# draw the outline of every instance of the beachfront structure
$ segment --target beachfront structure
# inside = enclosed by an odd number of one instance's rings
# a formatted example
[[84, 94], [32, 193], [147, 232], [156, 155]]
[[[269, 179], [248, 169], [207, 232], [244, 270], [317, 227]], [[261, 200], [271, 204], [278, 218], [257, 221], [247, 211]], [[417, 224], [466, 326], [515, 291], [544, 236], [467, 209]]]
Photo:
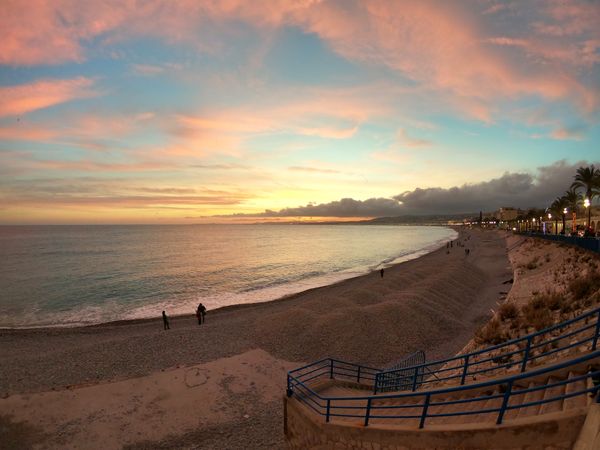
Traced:
[[501, 221], [506, 222], [515, 220], [523, 212], [518, 209], [511, 207], [501, 207], [499, 210], [494, 212], [494, 216]]
[[444, 360], [405, 365], [388, 371], [327, 358], [289, 372], [285, 409], [285, 432], [291, 448], [339, 449], [344, 448], [398, 449], [421, 448], [525, 448], [532, 449], [555, 448], [600, 449], [600, 308], [595, 308], [575, 318], [534, 333], [490, 347]]

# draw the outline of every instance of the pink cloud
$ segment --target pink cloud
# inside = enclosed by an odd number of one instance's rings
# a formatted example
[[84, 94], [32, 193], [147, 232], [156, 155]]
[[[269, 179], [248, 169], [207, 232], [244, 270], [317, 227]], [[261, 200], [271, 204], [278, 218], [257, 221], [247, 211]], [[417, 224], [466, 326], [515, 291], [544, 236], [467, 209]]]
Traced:
[[583, 137], [583, 133], [581, 129], [577, 128], [562, 127], [552, 131], [551, 136], [553, 139], [562, 140], [581, 140]]
[[414, 148], [419, 148], [431, 146], [432, 142], [428, 140], [416, 138], [409, 136], [405, 129], [400, 129], [397, 133], [397, 138], [399, 143], [404, 146]]
[[13, 116], [17, 116], [62, 103], [81, 98], [90, 97], [96, 95], [91, 89], [94, 83], [91, 79], [83, 77], [64, 80], [40, 80], [29, 84], [0, 87], [0, 98], [2, 98], [2, 102], [0, 102], [0, 117]]
[[540, 33], [558, 37], [575, 36], [590, 33], [596, 37], [600, 36], [600, 6], [597, 2], [591, 1], [574, 1], [550, 0], [541, 3], [545, 16], [543, 20], [534, 22], [535, 29]]
[[[596, 2], [543, 2], [531, 8], [491, 2], [470, 4], [438, 1], [394, 2], [383, 0], [366, 0], [359, 2], [321, 1], [315, 0], [295, 1], [250, 2], [241, 0], [168, 2], [161, 0], [151, 0], [143, 3], [126, 1], [88, 2], [84, 6], [71, 0], [60, 0], [50, 3], [38, 0], [25, 3], [11, 2], [0, 24], [6, 35], [5, 42], [0, 45], [0, 63], [17, 65], [44, 64], [85, 59], [85, 44], [92, 38], [102, 45], [112, 45], [133, 37], [155, 36], [169, 43], [184, 43], [202, 51], [218, 52], [224, 44], [207, 31], [211, 24], [233, 21], [245, 21], [266, 33], [280, 27], [293, 26], [318, 36], [333, 50], [345, 58], [367, 64], [387, 66], [436, 94], [443, 94], [448, 102], [464, 115], [480, 120], [491, 121], [495, 112], [490, 105], [501, 99], [513, 99], [522, 96], [537, 96], [545, 100], [563, 100], [573, 102], [586, 116], [599, 108], [600, 100], [597, 90], [586, 85], [584, 76], [572, 67], [573, 63], [590, 67], [598, 63], [600, 8]], [[490, 36], [485, 20], [521, 9], [531, 16], [527, 18], [534, 30], [520, 29], [515, 37], [510, 33]], [[159, 73], [161, 68], [140, 65], [137, 69], [142, 73]], [[566, 43], [550, 42], [547, 38], [561, 35], [574, 39]]]

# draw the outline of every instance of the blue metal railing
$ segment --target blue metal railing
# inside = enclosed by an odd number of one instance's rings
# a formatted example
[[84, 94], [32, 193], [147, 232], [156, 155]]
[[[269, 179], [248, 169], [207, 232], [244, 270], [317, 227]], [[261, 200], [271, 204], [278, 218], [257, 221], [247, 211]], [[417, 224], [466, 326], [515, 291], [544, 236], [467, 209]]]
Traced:
[[[320, 395], [308, 386], [299, 373], [316, 365], [323, 368], [322, 376], [335, 374], [338, 366], [346, 365], [354, 368], [356, 372], [360, 366], [328, 358], [292, 371], [288, 373], [288, 395], [293, 395], [318, 414], [324, 416], [328, 423], [332, 417], [360, 418], [366, 427], [372, 419], [417, 420], [420, 428], [424, 427], [426, 420], [430, 418], [484, 414], [496, 414], [495, 420], [498, 425], [502, 423], [507, 412], [558, 401], [591, 393], [600, 404], [600, 349], [574, 359], [528, 372], [490, 381], [441, 389], [394, 394], [347, 397], [329, 397]], [[588, 369], [587, 373], [562, 380], [525, 388], [520, 385], [530, 386], [533, 379], [545, 375], [550, 375], [574, 366], [582, 367], [587, 364]], [[544, 389], [546, 394], [541, 400], [527, 401], [526, 394]], [[441, 408], [449, 405], [463, 405], [464, 409], [452, 412], [440, 412]], [[552, 388], [565, 386], [565, 393], [554, 395]], [[566, 386], [583, 382], [585, 388], [581, 389], [576, 387], [569, 391]], [[399, 411], [398, 415], [383, 415], [386, 411]], [[492, 400], [501, 404], [487, 406]], [[463, 396], [473, 394], [468, 398], [459, 398], [456, 394]], [[521, 402], [513, 401], [520, 396]], [[473, 404], [482, 406], [473, 408]], [[593, 383], [586, 383], [589, 379]]]
[[[427, 362], [398, 370], [381, 371], [375, 375], [374, 393], [381, 392], [382, 388], [386, 390], [403, 390], [407, 386], [411, 386], [413, 391], [419, 387], [440, 381], [455, 381], [463, 385], [468, 377], [474, 377], [484, 374], [489, 377], [494, 372], [505, 371], [513, 367], [524, 373], [530, 363], [539, 364], [545, 358], [560, 352], [591, 343], [591, 351], [596, 350], [600, 336], [600, 308], [596, 308], [570, 320], [552, 326], [534, 333], [483, 349], [445, 359]], [[422, 379], [424, 374], [432, 374], [428, 379]], [[390, 384], [390, 379], [396, 380], [396, 386]]]
[[374, 393], [383, 392], [407, 390], [416, 390], [422, 383], [425, 373], [423, 365], [426, 360], [424, 351], [417, 351], [405, 357], [399, 362], [391, 367], [384, 370], [377, 374], [374, 385]]
[[531, 237], [539, 238], [562, 243], [578, 246], [587, 250], [593, 251], [600, 254], [600, 238], [593, 237], [589, 237], [567, 236], [563, 235], [547, 234], [527, 232], [521, 232], [519, 234]]

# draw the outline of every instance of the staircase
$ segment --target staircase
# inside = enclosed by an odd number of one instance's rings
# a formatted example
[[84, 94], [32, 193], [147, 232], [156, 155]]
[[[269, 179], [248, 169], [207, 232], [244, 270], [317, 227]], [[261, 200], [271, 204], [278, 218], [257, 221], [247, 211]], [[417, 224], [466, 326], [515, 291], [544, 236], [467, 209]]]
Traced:
[[[415, 439], [418, 446], [446, 448], [457, 446], [464, 448], [520, 448], [526, 441], [534, 448], [541, 448], [557, 439], [564, 439], [556, 448], [569, 448], [574, 442], [592, 402], [600, 403], [600, 307], [569, 321], [512, 341], [445, 360], [425, 363], [387, 371], [327, 358], [289, 372], [286, 405], [286, 431], [290, 422], [290, 410], [294, 418], [292, 428], [310, 423], [323, 435], [344, 435], [344, 429], [357, 443], [363, 435], [356, 430], [363, 430], [372, 442], [381, 443], [384, 435], [387, 443]], [[308, 440], [301, 436], [308, 430], [287, 433], [294, 447], [333, 448], [338, 441], [328, 446], [314, 446], [323, 436]], [[485, 441], [486, 433], [499, 433], [506, 438], [505, 446], [489, 447]], [[335, 448], [355, 448], [353, 444]], [[473, 447], [468, 446], [462, 442], [472, 442]]]
[[[496, 423], [507, 391], [506, 384], [499, 384], [481, 387], [476, 384], [464, 390], [439, 393], [435, 390], [429, 391], [419, 391], [420, 396], [394, 396], [382, 395], [370, 396], [370, 390], [362, 389], [345, 384], [332, 382], [323, 384], [316, 392], [322, 397], [330, 399], [330, 422], [357, 425], [364, 425], [367, 406], [370, 397], [369, 426], [383, 425], [410, 428], [418, 428], [421, 424], [424, 406], [424, 394], [431, 392], [424, 425]], [[566, 370], [553, 372], [536, 377], [526, 378], [513, 384], [501, 423], [517, 423], [524, 418], [537, 417], [547, 414], [569, 411], [583, 413], [594, 400], [589, 394], [595, 392], [591, 375], [586, 371], [587, 361]]]

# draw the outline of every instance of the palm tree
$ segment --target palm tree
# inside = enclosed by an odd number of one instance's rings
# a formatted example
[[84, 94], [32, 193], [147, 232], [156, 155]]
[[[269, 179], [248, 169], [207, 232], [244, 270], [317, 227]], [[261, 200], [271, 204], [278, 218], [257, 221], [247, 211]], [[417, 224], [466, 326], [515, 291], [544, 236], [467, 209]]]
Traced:
[[576, 232], [576, 216], [577, 210], [582, 200], [582, 196], [572, 187], [568, 190], [567, 190], [563, 196], [566, 202], [567, 206], [571, 211], [573, 216], [573, 223], [572, 232]]
[[596, 169], [593, 164], [589, 167], [579, 167], [574, 178], [575, 181], [571, 184], [571, 189], [576, 189], [583, 188], [585, 191], [585, 195], [589, 202], [587, 226], [590, 227], [591, 223], [591, 205], [592, 201], [595, 196], [600, 196], [600, 169]]
[[558, 220], [559, 216], [562, 217], [562, 222], [563, 226], [562, 230], [562, 234], [564, 234], [565, 226], [565, 208], [567, 208], [567, 200], [563, 197], [557, 197], [553, 202], [550, 207], [550, 212], [554, 215], [555, 221], [555, 234], [558, 234]]

